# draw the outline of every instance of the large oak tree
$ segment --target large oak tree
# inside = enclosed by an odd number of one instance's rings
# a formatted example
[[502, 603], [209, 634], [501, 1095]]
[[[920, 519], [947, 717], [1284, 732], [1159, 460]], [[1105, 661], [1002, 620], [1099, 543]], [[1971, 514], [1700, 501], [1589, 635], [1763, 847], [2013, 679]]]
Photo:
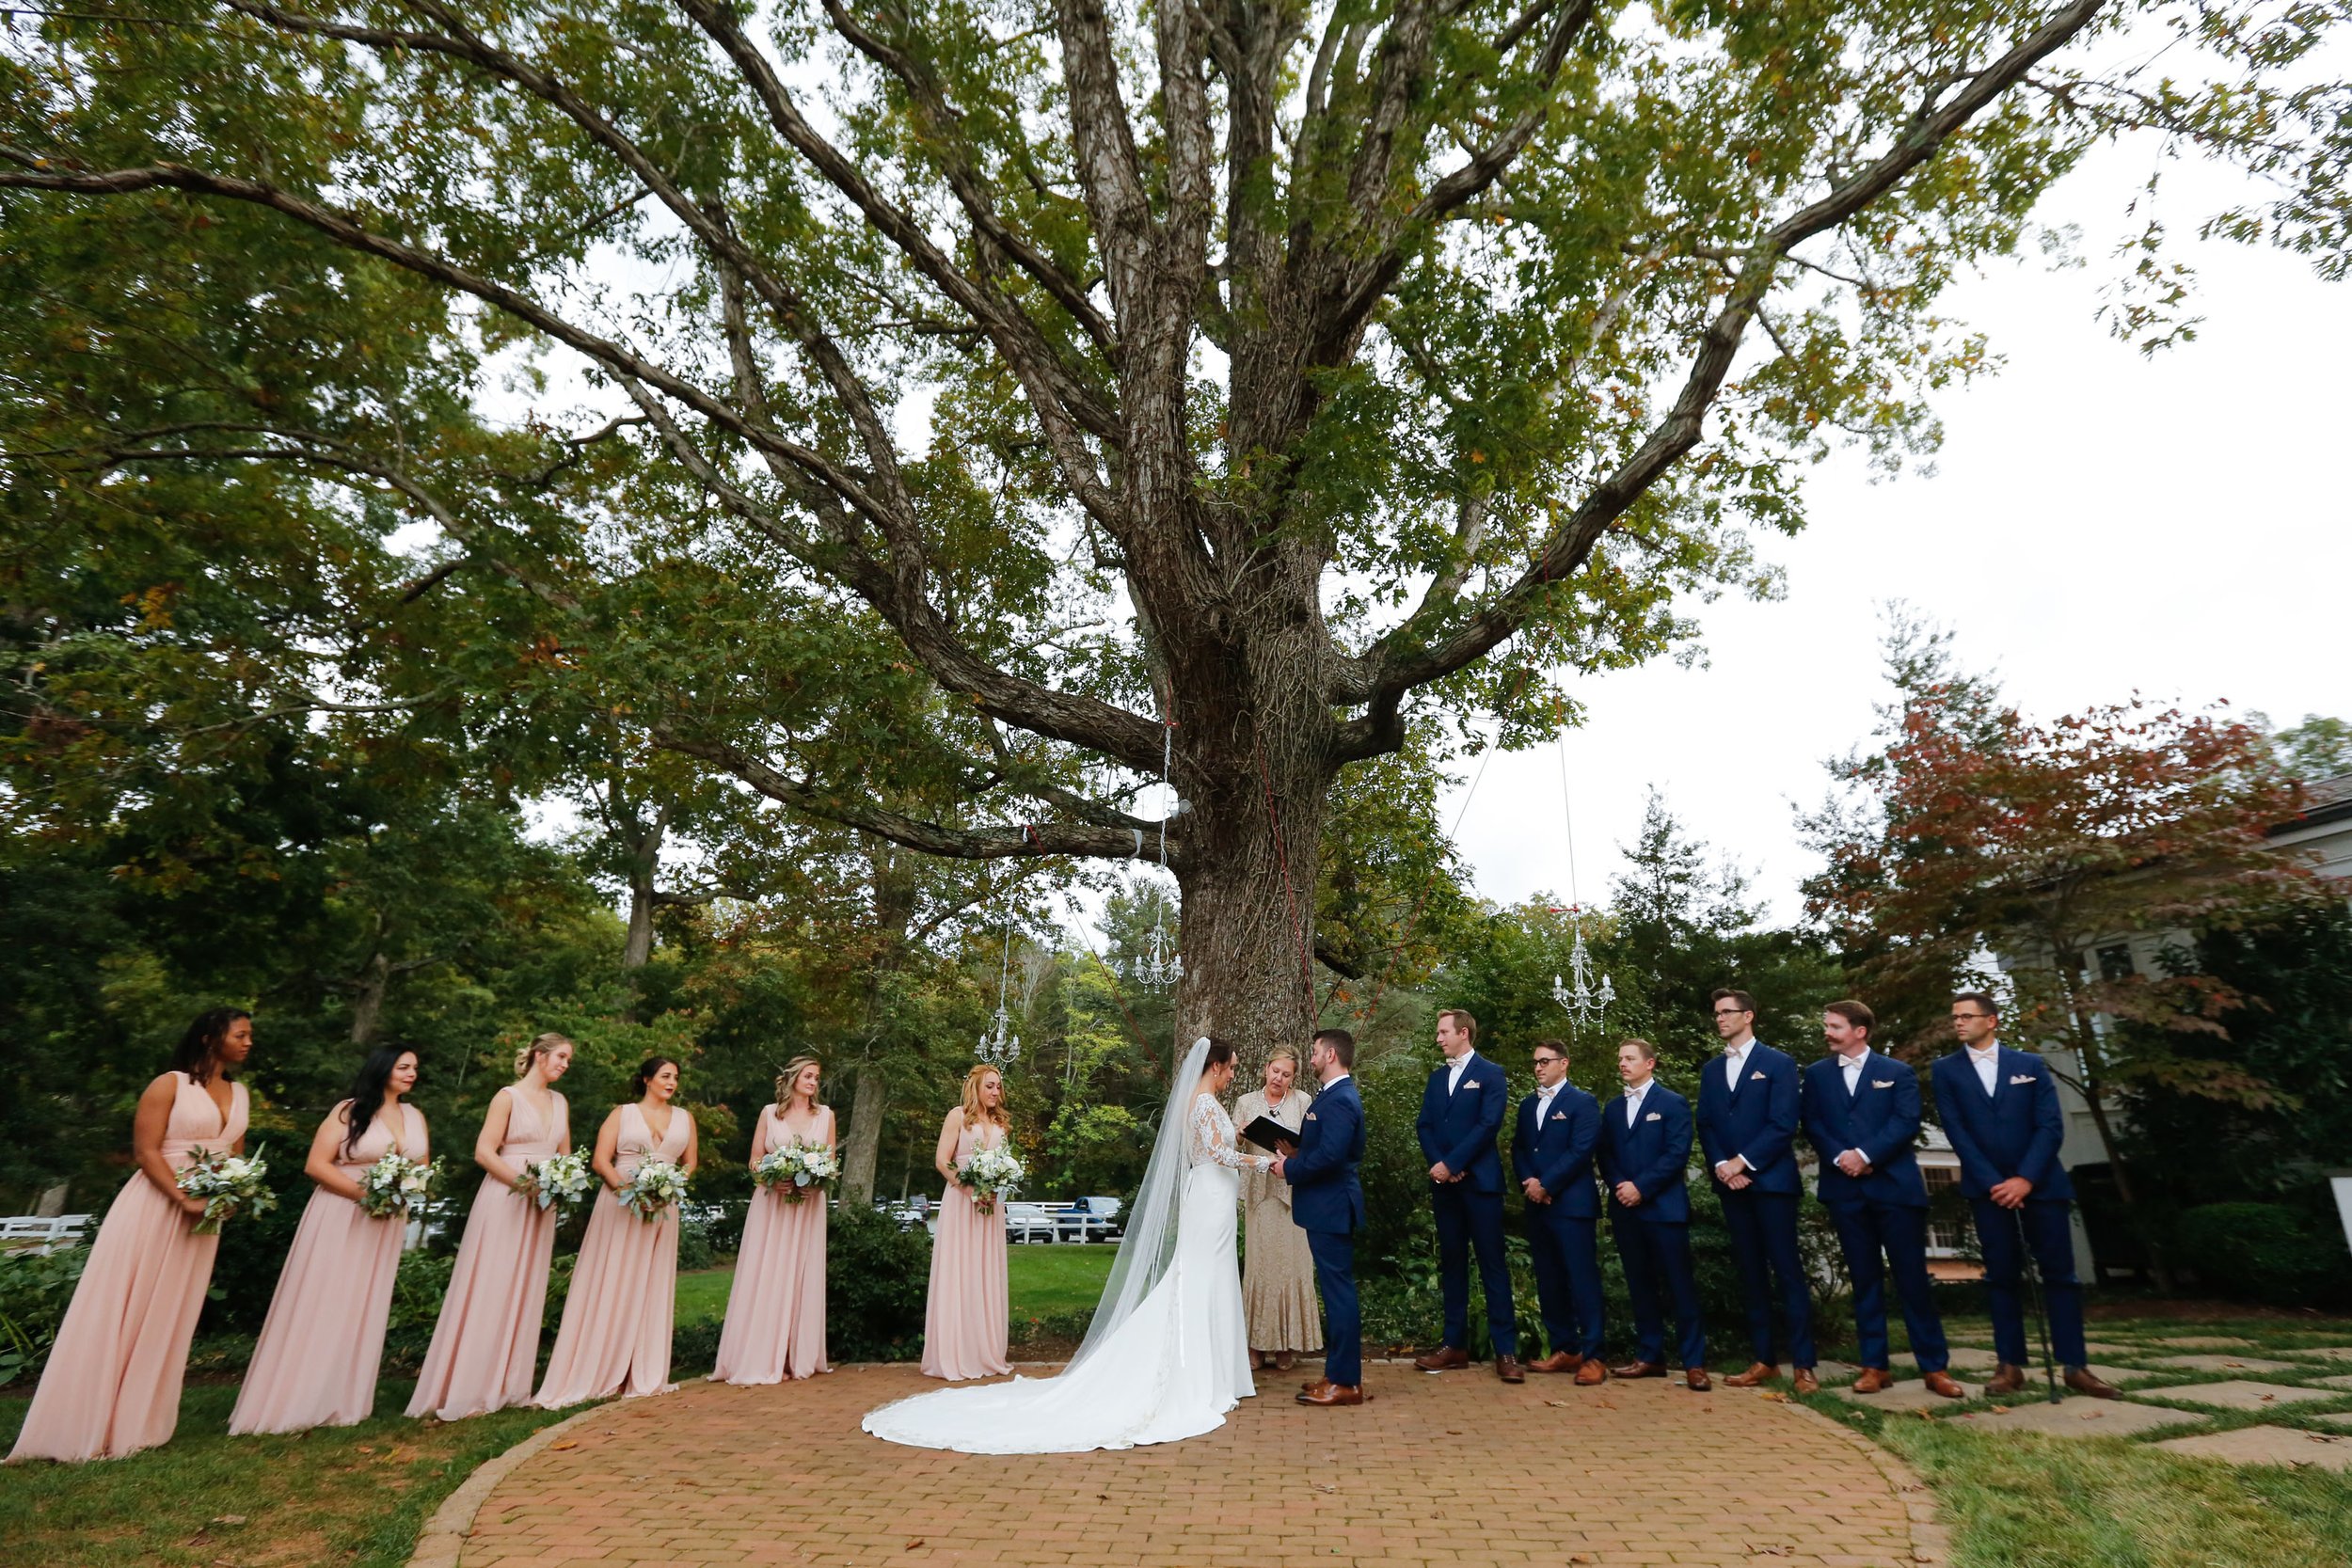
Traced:
[[[563, 352], [629, 422], [580, 426], [676, 477], [783, 583], [777, 617], [871, 626], [930, 700], [814, 733], [790, 718], [803, 671], [742, 657], [648, 681], [629, 721], [790, 808], [943, 857], [1138, 857], [1166, 842], [1184, 898], [1180, 1023], [1259, 1041], [1294, 1031], [1312, 1010], [1316, 846], [1342, 770], [1397, 751], [1428, 713], [1519, 744], [1573, 719], [1573, 675], [1640, 660], [1689, 635], [1677, 594], [1770, 584], [1746, 531], [1798, 526], [1797, 465], [1842, 431], [1891, 462], [1934, 437], [1924, 396], [1988, 360], [1934, 306], [1958, 272], [2031, 239], [2036, 202], [2089, 148], [2134, 127], [2246, 165], [2278, 188], [2224, 224], [2342, 261], [2341, 87], [2316, 78], [2312, 52], [2342, 8], [2127, 0], [1601, 4], [1589, 0], [1179, 0], [1116, 9], [1094, 0], [831, 0], [765, 8], [714, 0], [354, 0], [306, 9], [257, 0], [77, 0], [6, 43], [0, 184], [9, 198], [256, 209], [456, 298], [486, 348], [519, 333]], [[2169, 331], [2170, 277], [2150, 260], [2118, 319], [2144, 338]], [[1136, 811], [1166, 753], [1187, 809], [1166, 825]], [[271, 420], [262, 388], [251, 424], [300, 461], [323, 457]], [[144, 451], [221, 434], [154, 427]], [[489, 554], [480, 531], [447, 541], [454, 560]], [[400, 491], [398, 444], [369, 460]], [[625, 508], [579, 519], [627, 534]]]

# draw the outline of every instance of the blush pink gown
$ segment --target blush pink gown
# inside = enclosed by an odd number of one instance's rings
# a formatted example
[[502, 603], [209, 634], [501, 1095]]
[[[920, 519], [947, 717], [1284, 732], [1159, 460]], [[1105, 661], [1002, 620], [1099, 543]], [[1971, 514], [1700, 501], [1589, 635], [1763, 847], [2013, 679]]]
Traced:
[[[552, 1253], [563, 1209], [545, 1208], [486, 1172], [469, 1214], [434, 1336], [406, 1415], [452, 1421], [526, 1402], [532, 1395]], [[567, 1102], [554, 1093], [552, 1116], [543, 1117], [523, 1093], [505, 1087], [510, 1116], [499, 1156], [515, 1169], [555, 1155], [568, 1134]]]
[[[982, 1213], [963, 1188], [951, 1186], [943, 1195], [931, 1259], [922, 1370], [928, 1376], [958, 1381], [1009, 1372], [1008, 1265], [1005, 1218], [1000, 1209]], [[979, 1129], [967, 1125], [959, 1138], [954, 1163], [960, 1165], [979, 1145]], [[1004, 1131], [990, 1127], [989, 1146], [1003, 1143]]]
[[[826, 1272], [827, 1198], [822, 1189], [809, 1192], [795, 1204], [777, 1187], [755, 1192], [747, 1215], [712, 1379], [742, 1386], [768, 1385], [826, 1371]], [[784, 1145], [794, 1136], [771, 1105], [763, 1109], [752, 1156], [754, 1161]], [[832, 1111], [827, 1107], [815, 1140], [822, 1143], [832, 1132]]]
[[[354, 1200], [316, 1186], [307, 1205], [282, 1271], [228, 1428], [232, 1436], [357, 1424], [373, 1415], [379, 1365], [406, 1223], [400, 1212], [372, 1217]], [[421, 1112], [404, 1103], [397, 1140], [392, 1118], [379, 1113], [348, 1153], [339, 1148], [338, 1170], [356, 1179], [397, 1144], [410, 1159], [427, 1158], [426, 1129]]]
[[[566, 1296], [559, 1335], [534, 1403], [549, 1410], [614, 1394], [635, 1397], [674, 1391], [668, 1376], [675, 1309], [678, 1220], [675, 1207], [649, 1222], [621, 1205], [610, 1187], [598, 1192]], [[687, 1148], [691, 1123], [685, 1110], [674, 1106], [665, 1136], [657, 1143], [638, 1104], [623, 1105], [614, 1164], [626, 1180], [649, 1153], [680, 1162]]]
[[[219, 1237], [192, 1233], [197, 1220], [142, 1173], [134, 1173], [106, 1212], [8, 1463], [40, 1457], [70, 1462], [119, 1457], [168, 1441], [176, 1426], [186, 1357], [211, 1276]], [[227, 1151], [246, 1132], [249, 1099], [243, 1084], [231, 1085], [231, 1104], [225, 1123], [212, 1097], [185, 1074], [173, 1073], [178, 1084], [161, 1150], [174, 1169], [184, 1168], [197, 1149]]]

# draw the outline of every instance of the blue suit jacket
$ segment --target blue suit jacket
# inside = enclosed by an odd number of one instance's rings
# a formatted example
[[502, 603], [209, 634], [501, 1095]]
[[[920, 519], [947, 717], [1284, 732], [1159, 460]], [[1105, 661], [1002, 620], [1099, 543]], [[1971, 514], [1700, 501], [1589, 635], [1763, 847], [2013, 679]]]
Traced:
[[[1803, 1124], [1820, 1160], [1820, 1196], [1824, 1205], [1857, 1205], [1868, 1201], [1922, 1209], [1929, 1203], [1924, 1180], [1916, 1164], [1915, 1145], [1922, 1122], [1921, 1094], [1915, 1070], [1900, 1061], [1871, 1052], [1866, 1055], [1853, 1095], [1848, 1096], [1841, 1062], [1835, 1054], [1809, 1065], [1804, 1071]], [[1835, 1165], [1836, 1156], [1848, 1149], [1859, 1150], [1873, 1168], [1860, 1179], [1848, 1176]]]
[[1555, 1095], [1546, 1122], [1539, 1127], [1534, 1119], [1540, 1094], [1529, 1093], [1519, 1106], [1512, 1146], [1513, 1167], [1518, 1178], [1535, 1177], [1550, 1196], [1552, 1212], [1572, 1218], [1597, 1218], [1598, 1203], [1594, 1181], [1594, 1156], [1599, 1137], [1600, 1109], [1596, 1098], [1571, 1084], [1564, 1084]]
[[1994, 1091], [1989, 1099], [1964, 1050], [1954, 1052], [1933, 1063], [1932, 1084], [1940, 1122], [1961, 1160], [1963, 1193], [1971, 1197], [1985, 1197], [1995, 1183], [2021, 1175], [2032, 1183], [2034, 1199], [2065, 1199], [2074, 1196], [2071, 1181], [2058, 1158], [2065, 1129], [2055, 1080], [2041, 1055], [1999, 1047]]
[[1748, 1051], [1736, 1094], [1726, 1081], [1727, 1059], [1720, 1054], [1703, 1067], [1696, 1113], [1696, 1132], [1709, 1169], [1737, 1154], [1747, 1159], [1754, 1187], [1763, 1192], [1794, 1195], [1803, 1190], [1793, 1148], [1800, 1122], [1801, 1086], [1797, 1064], [1787, 1054], [1757, 1040]]
[[[1656, 1223], [1688, 1223], [1687, 1168], [1693, 1139], [1692, 1114], [1686, 1099], [1652, 1081], [1637, 1120], [1629, 1130], [1627, 1125], [1625, 1098], [1622, 1094], [1600, 1107], [1601, 1127], [1597, 1156], [1601, 1176], [1610, 1189], [1613, 1219], [1620, 1223], [1627, 1217]], [[1613, 1196], [1615, 1186], [1626, 1180], [1634, 1182], [1645, 1201], [1630, 1210], [1618, 1206]]]
[[1498, 1141], [1509, 1104], [1507, 1082], [1501, 1067], [1474, 1051], [1470, 1052], [1457, 1088], [1448, 1094], [1448, 1067], [1441, 1065], [1429, 1078], [1416, 1125], [1421, 1149], [1430, 1164], [1444, 1163], [1449, 1170], [1464, 1176], [1469, 1190], [1483, 1194], [1501, 1194], [1502, 1178]]
[[1365, 1218], [1365, 1202], [1358, 1172], [1365, 1148], [1365, 1123], [1362, 1104], [1352, 1075], [1339, 1079], [1317, 1093], [1301, 1124], [1297, 1152], [1285, 1160], [1283, 1175], [1294, 1190], [1292, 1207], [1295, 1223], [1308, 1231], [1351, 1234], [1361, 1228]]

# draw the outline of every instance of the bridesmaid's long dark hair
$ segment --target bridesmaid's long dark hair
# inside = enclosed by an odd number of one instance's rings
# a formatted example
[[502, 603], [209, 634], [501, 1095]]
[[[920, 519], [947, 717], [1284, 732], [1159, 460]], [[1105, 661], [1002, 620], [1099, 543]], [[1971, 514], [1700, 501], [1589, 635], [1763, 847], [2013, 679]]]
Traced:
[[183, 1073], [199, 1084], [207, 1082], [224, 1067], [217, 1059], [218, 1046], [232, 1023], [252, 1017], [248, 1010], [223, 1006], [203, 1011], [192, 1022], [175, 1048], [170, 1064], [171, 1070]]
[[344, 1151], [347, 1158], [352, 1155], [382, 1105], [386, 1086], [401, 1056], [412, 1053], [414, 1048], [401, 1043], [377, 1047], [364, 1059], [352, 1084]]

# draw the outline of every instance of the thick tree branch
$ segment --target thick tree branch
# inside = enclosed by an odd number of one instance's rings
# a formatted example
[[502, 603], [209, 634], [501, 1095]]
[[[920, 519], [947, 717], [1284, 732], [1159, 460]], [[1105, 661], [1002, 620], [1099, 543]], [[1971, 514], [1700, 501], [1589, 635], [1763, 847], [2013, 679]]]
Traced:
[[[711, 763], [772, 800], [809, 816], [870, 832], [903, 847], [949, 859], [984, 860], [1063, 855], [1110, 859], [1137, 859], [1138, 831], [1089, 824], [1030, 823], [990, 829], [955, 829], [880, 807], [868, 798], [850, 798], [807, 784], [729, 744], [687, 737], [657, 725], [652, 738], [665, 749]], [[1171, 837], [1170, 864], [1179, 863], [1178, 841]]]
[[1513, 635], [1549, 593], [1581, 568], [1606, 530], [1698, 441], [1703, 420], [1733, 362], [1743, 333], [1771, 286], [1776, 266], [1788, 248], [1849, 220], [1895, 187], [2042, 59], [2081, 32], [2099, 13], [2106, 0], [2074, 0], [1940, 104], [1923, 106], [1892, 147], [1850, 179], [1766, 231], [1736, 276], [1725, 302], [1702, 336], [1676, 403], [1636, 451], [1603, 480], [1543, 543], [1534, 562], [1518, 578], [1447, 638], [1432, 639], [1429, 626], [1408, 619], [1376, 649], [1380, 665], [1366, 714], [1343, 726], [1337, 752], [1341, 761], [1378, 754], [1402, 742], [1401, 701], [1406, 692], [1466, 667]]

